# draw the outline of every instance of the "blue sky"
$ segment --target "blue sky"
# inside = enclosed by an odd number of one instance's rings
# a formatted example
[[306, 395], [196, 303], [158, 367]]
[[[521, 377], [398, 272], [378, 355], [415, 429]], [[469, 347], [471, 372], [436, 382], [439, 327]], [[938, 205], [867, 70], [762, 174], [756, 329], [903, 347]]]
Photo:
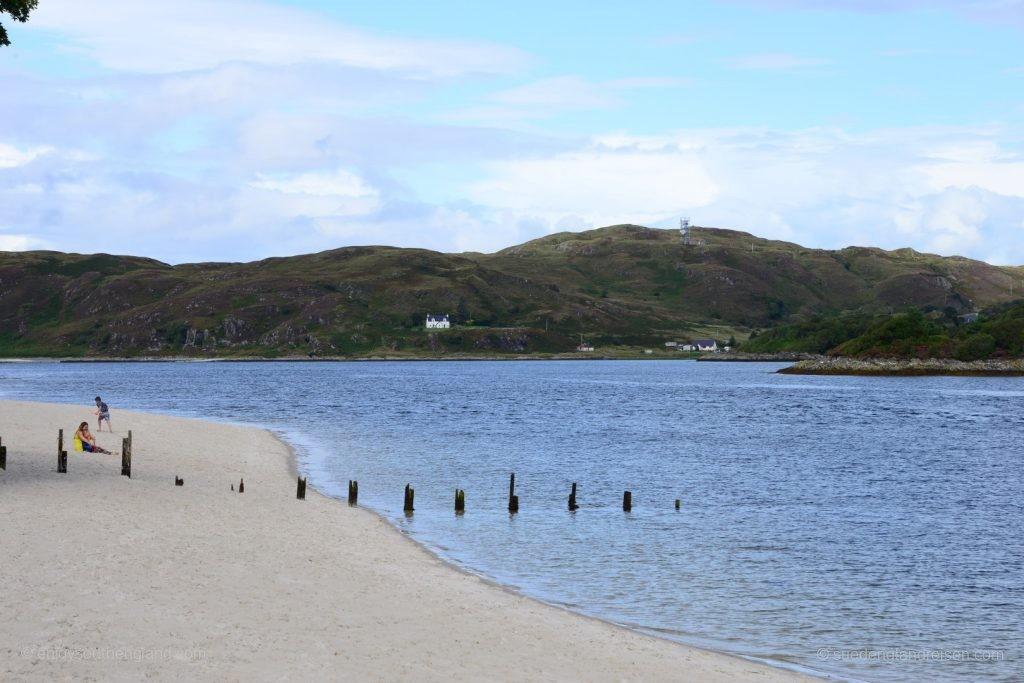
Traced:
[[857, 244], [965, 255], [998, 263], [1024, 263], [1024, 0], [751, 0], [473, 3], [464, 1], [355, 3], [308, 0], [182, 0], [167, 2], [42, 0], [28, 25], [5, 21], [14, 44], [0, 53], [0, 248], [132, 253], [172, 262], [255, 259], [360, 244], [387, 244], [453, 251], [490, 251], [561, 230], [581, 230], [624, 221], [668, 228], [686, 214], [696, 222], [827, 248]]

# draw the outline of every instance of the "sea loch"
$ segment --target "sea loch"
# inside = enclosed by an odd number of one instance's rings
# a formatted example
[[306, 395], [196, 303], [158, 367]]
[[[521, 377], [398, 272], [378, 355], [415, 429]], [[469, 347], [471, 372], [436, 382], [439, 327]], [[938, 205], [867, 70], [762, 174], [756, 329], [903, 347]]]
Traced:
[[[902, 378], [802, 377], [775, 374], [777, 364], [746, 363], [521, 361], [445, 363], [0, 363], [0, 397], [88, 403], [99, 392], [110, 405], [115, 423], [119, 406], [268, 426], [293, 445], [312, 486], [344, 498], [349, 478], [360, 481], [360, 503], [373, 508], [415, 539], [455, 564], [546, 601], [659, 635], [787, 665], [869, 680], [1013, 680], [1021, 675], [1024, 602], [1024, 470], [1020, 448], [1024, 380], [1008, 378]], [[521, 512], [509, 516], [507, 501], [509, 473], [515, 472]], [[416, 513], [401, 513], [404, 485], [416, 489]], [[466, 490], [466, 514], [457, 517], [452, 511], [455, 488]], [[565, 498], [576, 481], [579, 511], [568, 512]], [[633, 511], [622, 512], [624, 490], [632, 491]]]

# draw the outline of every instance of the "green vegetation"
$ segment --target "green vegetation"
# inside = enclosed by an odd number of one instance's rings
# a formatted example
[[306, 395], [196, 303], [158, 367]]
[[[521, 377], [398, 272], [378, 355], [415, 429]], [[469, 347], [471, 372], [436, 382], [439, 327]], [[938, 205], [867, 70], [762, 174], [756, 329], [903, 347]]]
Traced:
[[[171, 266], [147, 258], [38, 252], [0, 253], [0, 330], [0, 356], [70, 355], [109, 356], [348, 356], [400, 356], [573, 354], [582, 337], [602, 354], [643, 355], [644, 348], [664, 352], [664, 342], [706, 337], [734, 341], [764, 330], [742, 350], [826, 352], [850, 342], [849, 353], [913, 354], [927, 352], [968, 355], [1012, 353], [1003, 325], [971, 338], [947, 340], [959, 314], [1009, 301], [1013, 285], [1024, 278], [1024, 269], [1001, 268], [966, 259], [861, 247], [824, 252], [728, 230], [696, 228], [694, 245], [682, 245], [677, 231], [620, 225], [579, 233], [555, 234], [491, 254], [443, 254], [421, 249], [348, 247], [315, 254], [245, 263], [208, 263]], [[424, 330], [427, 313], [449, 314], [451, 330]], [[928, 309], [921, 322], [891, 322], [889, 312]], [[874, 324], [889, 324], [856, 343]]]
[[839, 315], [818, 317], [810, 321], [768, 330], [745, 343], [741, 350], [752, 352], [808, 352], [859, 358], [953, 358], [964, 361], [1024, 356], [1024, 301], [1019, 300], [991, 307], [981, 312], [974, 322], [962, 323], [955, 310], [933, 311], [915, 309], [892, 315]]

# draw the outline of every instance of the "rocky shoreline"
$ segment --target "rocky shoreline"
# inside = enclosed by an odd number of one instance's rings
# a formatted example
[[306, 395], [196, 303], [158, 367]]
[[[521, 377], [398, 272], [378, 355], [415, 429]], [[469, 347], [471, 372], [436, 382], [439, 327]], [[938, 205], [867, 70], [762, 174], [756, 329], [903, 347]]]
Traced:
[[812, 360], [802, 360], [777, 372], [785, 374], [826, 375], [903, 376], [1024, 376], [1024, 359], [984, 360], [967, 362], [949, 359], [858, 359], [835, 357], [820, 357]]

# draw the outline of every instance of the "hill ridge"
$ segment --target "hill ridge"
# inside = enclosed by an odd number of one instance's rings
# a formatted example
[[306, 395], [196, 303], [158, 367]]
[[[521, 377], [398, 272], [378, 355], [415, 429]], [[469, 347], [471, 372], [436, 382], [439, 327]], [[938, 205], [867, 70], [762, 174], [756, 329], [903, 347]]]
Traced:
[[[963, 257], [943, 257], [906, 248], [892, 251], [856, 246], [826, 251], [721, 228], [695, 227], [696, 245], [682, 245], [677, 231], [622, 224], [576, 233], [554, 233], [488, 254], [470, 252], [447, 254], [427, 249], [353, 245], [297, 256], [273, 257], [251, 262], [211, 262], [170, 265], [147, 257], [100, 254], [66, 254], [52, 251], [0, 252], [0, 356], [67, 355], [99, 356], [150, 355], [220, 356], [297, 354], [359, 356], [380, 354], [519, 353], [572, 351], [582, 336], [598, 346], [646, 347], [693, 336], [742, 337], [751, 331], [837, 312], [885, 313], [910, 307], [952, 310], [958, 314], [1012, 299], [1024, 268], [991, 265]], [[447, 313], [457, 325], [447, 332], [423, 330], [426, 313]]]

